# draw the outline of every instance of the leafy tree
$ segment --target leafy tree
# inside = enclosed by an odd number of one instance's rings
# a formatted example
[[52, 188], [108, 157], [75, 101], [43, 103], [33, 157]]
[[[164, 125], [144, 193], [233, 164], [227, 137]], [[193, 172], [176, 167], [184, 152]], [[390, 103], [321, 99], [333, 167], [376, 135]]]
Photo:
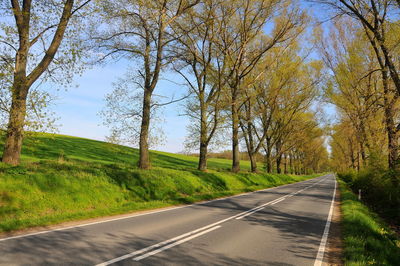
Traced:
[[174, 25], [174, 30], [178, 40], [178, 44], [174, 48], [177, 61], [174, 65], [174, 70], [184, 78], [192, 96], [188, 101], [186, 114], [198, 124], [191, 128], [197, 128], [200, 133], [192, 132], [198, 137], [199, 149], [199, 160], [198, 169], [204, 172], [207, 168], [207, 158], [208, 148], [215, 134], [221, 126], [223, 117], [222, 115], [223, 103], [221, 96], [225, 83], [223, 75], [225, 66], [222, 53], [216, 48], [216, 41], [223, 21], [218, 18], [217, 12], [218, 6], [222, 5], [224, 1], [206, 0], [201, 3]]
[[[336, 130], [349, 132], [346, 146], [340, 138], [344, 136], [334, 131], [335, 138], [333, 143], [338, 146], [337, 152], [347, 153], [346, 157], [350, 159], [351, 167], [356, 169], [365, 168], [371, 156], [378, 153], [387, 155], [388, 168], [395, 170], [398, 163], [398, 127], [395, 123], [398, 119], [397, 110], [399, 105], [398, 96], [394, 83], [389, 77], [387, 68], [381, 57], [376, 55], [380, 53], [370, 36], [366, 35], [364, 30], [350, 21], [342, 20], [331, 29], [329, 44], [323, 41], [322, 46], [325, 62], [333, 75], [328, 84], [327, 96], [338, 108], [340, 126]], [[381, 148], [386, 145], [386, 149]]]
[[[131, 88], [136, 86], [136, 77], [132, 75], [132, 71], [128, 71], [125, 78], [120, 78], [115, 82], [113, 84], [114, 90], [105, 96], [105, 106], [99, 113], [103, 120], [103, 124], [110, 128], [110, 135], [106, 137], [106, 141], [117, 144], [126, 144], [132, 146], [136, 146], [139, 144], [140, 134], [140, 127], [142, 118], [143, 100], [143, 94], [139, 87], [135, 91]], [[161, 144], [164, 136], [161, 127], [155, 125], [159, 125], [162, 121], [158, 113], [160, 108], [158, 99], [153, 97], [151, 112], [150, 116], [153, 122], [149, 132], [149, 147]]]
[[[28, 96], [32, 87], [39, 79], [63, 81], [67, 83], [75, 69], [75, 63], [79, 58], [80, 52], [77, 40], [80, 36], [73, 31], [83, 24], [77, 24], [75, 19], [81, 18], [83, 8], [91, 1], [76, 1], [72, 0], [60, 1], [38, 1], [26, 0], [22, 1], [11, 0], [1, 2], [1, 15], [7, 18], [0, 25], [1, 32], [0, 41], [0, 52], [1, 60], [12, 70], [11, 101], [11, 106], [9, 110], [9, 118], [2, 161], [9, 164], [15, 165], [19, 164], [23, 138], [23, 131], [26, 123], [27, 103]], [[62, 41], [69, 38], [69, 42]]]
[[97, 41], [96, 45], [104, 54], [103, 60], [110, 57], [116, 58], [125, 57], [138, 62], [141, 66], [138, 71], [139, 81], [135, 84], [143, 90], [143, 98], [139, 142], [139, 159], [138, 166], [143, 169], [150, 169], [149, 146], [149, 135], [153, 93], [157, 85], [162, 70], [170, 63], [172, 59], [166, 51], [167, 46], [176, 40], [171, 28], [174, 21], [197, 4], [200, 0], [159, 0], [155, 1], [139, 0], [131, 0], [129, 1], [102, 1], [100, 4], [100, 14], [103, 27], [98, 27], [98, 21], [95, 21], [93, 32], [97, 30], [93, 39]]
[[[232, 150], [233, 154], [232, 171], [237, 173], [240, 169], [239, 138], [239, 110], [242, 102], [243, 82], [246, 76], [252, 72], [259, 61], [267, 52], [280, 43], [297, 36], [302, 29], [305, 19], [305, 14], [295, 7], [286, 9], [287, 3], [283, 1], [267, 0], [238, 0], [226, 2], [218, 12], [224, 22], [219, 34], [220, 38], [218, 46], [223, 53], [227, 65], [225, 73], [226, 82], [229, 88], [229, 101], [231, 117], [232, 135]], [[267, 23], [273, 26], [273, 30], [268, 35], [264, 33], [264, 29]]]

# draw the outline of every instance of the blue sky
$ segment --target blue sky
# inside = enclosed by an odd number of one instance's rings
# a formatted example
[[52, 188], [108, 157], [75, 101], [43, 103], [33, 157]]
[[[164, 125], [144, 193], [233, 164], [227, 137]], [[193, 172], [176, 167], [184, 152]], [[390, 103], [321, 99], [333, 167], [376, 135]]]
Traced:
[[[128, 67], [127, 62], [120, 61], [102, 66], [97, 66], [84, 72], [81, 77], [76, 77], [74, 81], [74, 85], [70, 88], [56, 92], [58, 98], [53, 109], [59, 119], [56, 124], [60, 124], [58, 129], [60, 134], [70, 135], [100, 140], [104, 140], [109, 131], [107, 127], [102, 124], [102, 120], [98, 113], [105, 106], [104, 96], [113, 90], [112, 83], [124, 75]], [[162, 108], [162, 115], [163, 121], [162, 127], [166, 138], [162, 145], [157, 145], [154, 149], [172, 152], [179, 152], [183, 150], [183, 144], [186, 132], [186, 127], [189, 122], [187, 117], [180, 115], [180, 110], [182, 110], [182, 103], [175, 103]], [[160, 80], [154, 94], [178, 97], [186, 92], [186, 88], [165, 80]], [[177, 77], [168, 74], [167, 79], [177, 80]]]

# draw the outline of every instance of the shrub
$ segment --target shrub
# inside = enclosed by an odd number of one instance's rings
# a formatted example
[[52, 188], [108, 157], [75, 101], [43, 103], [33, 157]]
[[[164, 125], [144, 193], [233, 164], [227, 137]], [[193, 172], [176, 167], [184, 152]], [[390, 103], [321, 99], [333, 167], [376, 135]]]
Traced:
[[356, 193], [361, 189], [362, 197], [362, 201], [366, 202], [371, 207], [376, 211], [385, 217], [393, 220], [399, 223], [400, 219], [400, 189], [399, 185], [393, 182], [393, 175], [399, 175], [399, 173], [384, 169], [381, 165], [375, 164], [359, 172], [350, 171], [345, 173], [339, 173], [338, 177], [349, 185], [350, 188]]

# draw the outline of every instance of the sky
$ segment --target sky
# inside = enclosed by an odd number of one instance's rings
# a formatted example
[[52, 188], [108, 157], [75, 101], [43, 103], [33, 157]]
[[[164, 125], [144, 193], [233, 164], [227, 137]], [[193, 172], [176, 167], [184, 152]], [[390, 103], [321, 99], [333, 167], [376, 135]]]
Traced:
[[[124, 61], [120, 61], [102, 66], [97, 66], [84, 72], [81, 77], [76, 77], [72, 86], [66, 90], [63, 89], [56, 92], [57, 99], [52, 109], [58, 118], [58, 133], [68, 135], [94, 139], [104, 141], [109, 132], [109, 128], [102, 124], [102, 118], [98, 114], [105, 105], [104, 99], [106, 94], [112, 92], [113, 88], [112, 82], [117, 81], [118, 77], [123, 77], [130, 65]], [[188, 118], [181, 115], [182, 106], [182, 102], [168, 105], [162, 108], [161, 115], [163, 119], [162, 126], [164, 131], [165, 139], [160, 145], [153, 147], [153, 149], [172, 152], [180, 152], [184, 149], [183, 144], [186, 133], [186, 127], [189, 122]], [[154, 93], [158, 95], [163, 95], [170, 98], [174, 96], [177, 98], [181, 95], [186, 93], [186, 87], [164, 80], [180, 80], [172, 75], [164, 75], [165, 79], [160, 80]]]

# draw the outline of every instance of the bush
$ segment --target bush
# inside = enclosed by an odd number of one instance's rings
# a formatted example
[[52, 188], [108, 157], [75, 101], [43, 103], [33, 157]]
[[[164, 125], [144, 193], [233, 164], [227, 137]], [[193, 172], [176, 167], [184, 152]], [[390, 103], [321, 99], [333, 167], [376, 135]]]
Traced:
[[341, 193], [341, 207], [343, 215], [343, 223], [344, 257], [345, 265], [397, 265], [400, 260], [400, 240], [395, 233], [391, 231], [381, 219], [365, 205], [358, 201], [357, 196], [350, 191], [348, 187], [343, 181], [339, 181], [339, 186]]
[[348, 184], [352, 184], [357, 174], [356, 173], [354, 170], [349, 170], [349, 171], [341, 173], [338, 173], [337, 176], [342, 180]]
[[399, 223], [400, 219], [400, 189], [399, 185], [393, 182], [393, 175], [398, 176], [399, 174], [392, 171], [386, 170], [383, 167], [376, 165], [371, 165], [366, 169], [362, 170], [358, 173], [353, 171], [338, 174], [339, 178], [348, 184], [351, 189], [356, 193], [361, 189], [362, 197], [362, 201], [366, 202], [372, 208], [383, 216]]

